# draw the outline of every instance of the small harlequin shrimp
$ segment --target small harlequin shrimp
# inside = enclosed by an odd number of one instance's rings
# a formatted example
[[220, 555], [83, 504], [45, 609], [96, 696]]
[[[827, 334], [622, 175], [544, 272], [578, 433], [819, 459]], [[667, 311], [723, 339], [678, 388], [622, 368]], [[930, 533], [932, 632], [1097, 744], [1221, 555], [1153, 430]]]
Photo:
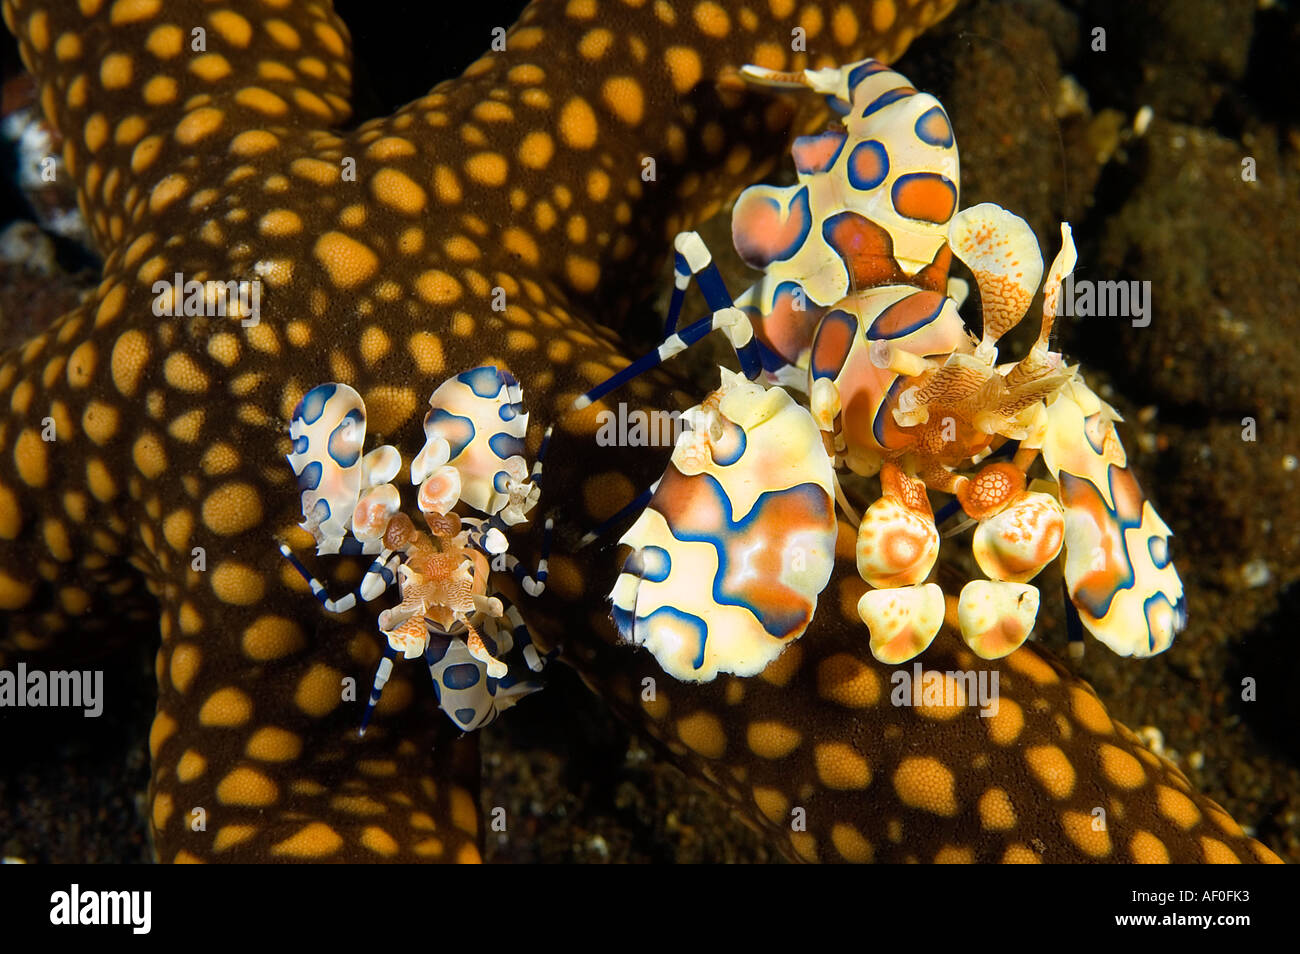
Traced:
[[[1164, 650], [1186, 620], [1182, 586], [1169, 558], [1169, 531], [1137, 487], [1114, 429], [1115, 415], [1049, 345], [1063, 280], [1075, 266], [1075, 250], [1068, 224], [1044, 285], [1045, 304], [1038, 340], [1021, 361], [999, 363], [997, 342], [1024, 318], [1045, 271], [1036, 238], [1023, 220], [990, 202], [959, 211], [959, 160], [953, 130], [941, 104], [880, 62], [869, 60], [843, 67], [787, 74], [745, 66], [742, 75], [763, 85], [820, 92], [840, 119], [823, 133], [796, 138], [792, 150], [799, 181], [787, 187], [752, 186], [735, 203], [732, 220], [735, 250], [763, 276], [733, 302], [700, 236], [683, 232], [676, 240], [675, 282], [662, 345], [577, 399], [582, 408], [716, 330], [726, 330], [749, 384], [723, 370], [723, 388], [688, 414], [693, 429], [681, 438], [663, 480], [631, 505], [647, 509], [620, 541], [634, 547], [611, 593], [614, 618], [626, 640], [647, 645], [670, 673], [689, 680], [756, 671], [804, 631], [831, 568], [819, 555], [834, 542], [834, 500], [857, 528], [856, 562], [868, 589], [858, 606], [877, 659], [899, 664], [926, 650], [953, 608], [931, 577], [941, 545], [930, 493], [947, 494], [976, 526], [972, 548], [985, 579], [967, 583], [954, 608], [963, 640], [985, 659], [1003, 657], [1029, 638], [1040, 599], [1030, 581], [1064, 549], [1067, 589], [1085, 627], [1118, 653], [1143, 656]], [[965, 288], [947, 277], [954, 254], [971, 269], [979, 290], [984, 324], [979, 338], [968, 330], [957, 309]], [[775, 520], [754, 502], [790, 492], [793, 467], [802, 468], [808, 493], [794, 513]], [[860, 516], [839, 483], [838, 471], [880, 479], [881, 494]], [[696, 278], [712, 314], [678, 330], [677, 321], [691, 279]], [[781, 553], [810, 546], [819, 556], [795, 579]], [[780, 406], [780, 427], [762, 426], [750, 410]], [[1052, 480], [1028, 479], [1040, 451]], [[808, 393], [807, 408], [788, 397], [785, 387]], [[743, 478], [731, 476], [729, 456], [745, 463]]]
[[[530, 577], [509, 550], [505, 530], [526, 520], [537, 502], [548, 432], [531, 475], [522, 454], [529, 416], [522, 411], [520, 386], [506, 371], [482, 366], [449, 379], [433, 392], [425, 422], [426, 443], [412, 464], [411, 477], [428, 532], [421, 532], [401, 509], [400, 493], [390, 481], [401, 468], [401, 454], [389, 444], [362, 455], [366, 423], [365, 406], [357, 392], [345, 384], [327, 383], [310, 390], [294, 410], [289, 429], [294, 451], [287, 457], [299, 480], [305, 528], [317, 539], [317, 554], [352, 553], [377, 554], [356, 592], [334, 600], [283, 542], [279, 549], [304, 578], [327, 611], [340, 614], [397, 586], [401, 602], [379, 613], [378, 626], [387, 641], [360, 726], [363, 734], [398, 656], [425, 657], [442, 710], [465, 731], [481, 727], [542, 684], [536, 678], [550, 658], [537, 650], [517, 608], [489, 589], [492, 569], [511, 571], [528, 595], [539, 595], [545, 586], [551, 522], [548, 517], [537, 574]], [[461, 502], [485, 515], [461, 517], [454, 509]]]

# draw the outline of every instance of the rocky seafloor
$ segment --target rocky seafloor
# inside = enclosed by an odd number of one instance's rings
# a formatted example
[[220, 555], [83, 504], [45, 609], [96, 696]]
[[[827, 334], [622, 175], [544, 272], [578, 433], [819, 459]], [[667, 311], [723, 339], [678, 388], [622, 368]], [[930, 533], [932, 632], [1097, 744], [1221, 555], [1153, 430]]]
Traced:
[[[1175, 534], [1175, 556], [1188, 593], [1190, 623], [1167, 653], [1144, 661], [1118, 658], [1093, 641], [1075, 670], [1094, 685], [1113, 713], [1178, 762], [1195, 784], [1286, 860], [1300, 861], [1300, 651], [1297, 647], [1300, 563], [1300, 95], [1290, 72], [1300, 60], [1300, 13], [1279, 2], [976, 0], [915, 43], [898, 68], [941, 99], [954, 123], [963, 158], [962, 206], [993, 200], [1030, 221], [1050, 261], [1059, 243], [1058, 221], [1072, 222], [1083, 277], [1151, 282], [1152, 322], [1142, 329], [1115, 318], [1066, 319], [1058, 324], [1057, 346], [1083, 363], [1094, 386], [1126, 416], [1121, 434], [1144, 487]], [[773, 852], [720, 801], [691, 783], [609, 715], [566, 669], [547, 688], [483, 733], [484, 807], [504, 806], [516, 823], [508, 840], [487, 842], [487, 858], [499, 861], [766, 861]], [[139, 861], [149, 859], [142, 796], [148, 779], [147, 736], [152, 711], [151, 640], [138, 639], [114, 659], [109, 691], [133, 701], [97, 719], [10, 712], [0, 717], [0, 854], [35, 861]], [[43, 277], [8, 262], [0, 266], [0, 332], [10, 344], [65, 309], [92, 278], [74, 269]], [[393, 65], [405, 59], [360, 5], [339, 4], [353, 29], [367, 94], [358, 120], [420, 93]], [[1045, 598], [1036, 637], [1064, 656], [1063, 608]], [[452, 76], [475, 50], [469, 48], [414, 72], [431, 86], [434, 68]], [[703, 231], [719, 259], [730, 244], [725, 214]], [[1002, 350], [1017, 354], [1037, 332], [1034, 318]], [[734, 292], [745, 286], [745, 269], [733, 262], [727, 277]], [[411, 30], [412, 57], [433, 42]], [[650, 302], [643, 327], [656, 325]]]

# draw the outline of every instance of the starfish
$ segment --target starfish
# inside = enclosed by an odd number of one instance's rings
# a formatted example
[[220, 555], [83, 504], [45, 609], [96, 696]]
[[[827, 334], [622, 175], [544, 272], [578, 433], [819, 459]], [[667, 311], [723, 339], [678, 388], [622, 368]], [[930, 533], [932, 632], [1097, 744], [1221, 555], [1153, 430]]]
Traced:
[[[996, 663], [1002, 697], [996, 717], [959, 704], [891, 705], [890, 670], [872, 660], [854, 608], [861, 590], [846, 559], [807, 634], [757, 678], [694, 686], [671, 683], [646, 656], [617, 645], [603, 596], [617, 568], [612, 546], [565, 553], [582, 529], [618, 510], [654, 475], [637, 448], [593, 448], [601, 403], [570, 413], [573, 398], [626, 363], [614, 316], [660, 261], [671, 236], [710, 215], [778, 163], [789, 133], [824, 121], [727, 81], [744, 62], [785, 70], [901, 54], [915, 34], [947, 13], [954, 1], [541, 0], [466, 73], [387, 116], [346, 132], [350, 78], [347, 30], [325, 2], [234, 0], [224, 4], [151, 0], [3, 0], [3, 13], [66, 145], [64, 157], [104, 264], [103, 282], [85, 302], [0, 362], [0, 607], [8, 611], [2, 651], [29, 661], [92, 652], [114, 620], [152, 607], [161, 626], [149, 820], [161, 860], [475, 860], [479, 857], [476, 738], [458, 738], [402, 674], [390, 681], [374, 728], [361, 740], [341, 686], [366, 680], [381, 652], [371, 615], [358, 610], [342, 624], [327, 620], [278, 552], [274, 535], [304, 547], [283, 425], [303, 392], [324, 380], [346, 381], [364, 395], [372, 430], [402, 447], [417, 446], [421, 401], [440, 378], [485, 363], [507, 368], [522, 382], [536, 420], [556, 425], [546, 482], [564, 505], [549, 589], [528, 620], [627, 720], [661, 740], [675, 762], [712, 785], [789, 857], [808, 860], [1273, 860], [1221, 809], [1111, 718], [1090, 688], [1032, 646]], [[183, 281], [261, 282], [259, 311], [188, 316], [159, 284]], [[662, 374], [628, 389], [648, 407], [686, 406], [699, 396]], [[928, 671], [975, 668], [956, 639], [941, 636], [925, 660]], [[808, 52], [791, 49], [798, 29]]]

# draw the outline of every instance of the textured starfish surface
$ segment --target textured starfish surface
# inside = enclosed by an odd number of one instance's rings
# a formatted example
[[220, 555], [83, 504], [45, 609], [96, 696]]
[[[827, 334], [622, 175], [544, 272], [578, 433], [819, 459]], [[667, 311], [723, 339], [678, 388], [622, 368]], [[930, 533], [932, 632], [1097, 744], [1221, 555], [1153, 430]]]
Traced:
[[[283, 424], [303, 392], [323, 380], [347, 381], [365, 396], [373, 432], [404, 447], [416, 445], [423, 399], [442, 377], [484, 363], [501, 365], [519, 377], [536, 422], [556, 424], [546, 480], [562, 522], [547, 595], [528, 607], [528, 619], [626, 719], [659, 738], [681, 767], [709, 781], [789, 857], [812, 860], [1273, 860], [1229, 816], [1109, 716], [1090, 688], [1030, 646], [997, 663], [1001, 705], [992, 719], [963, 704], [891, 705], [889, 670], [871, 659], [858, 615], [851, 532], [844, 528], [841, 565], [806, 636], [759, 677], [691, 687], [670, 682], [646, 656], [615, 645], [604, 598], [618, 566], [612, 545], [567, 553], [582, 528], [612, 513], [658, 473], [639, 448], [596, 448], [597, 405], [571, 414], [572, 398], [627, 361], [614, 333], [622, 303], [655, 274], [671, 235], [714, 212], [780, 161], [790, 129], [820, 122], [726, 80], [745, 61], [784, 70], [899, 54], [950, 2], [542, 0], [529, 8], [498, 50], [393, 115], [344, 133], [350, 85], [347, 33], [326, 2], [4, 1], [4, 16], [41, 88], [44, 111], [65, 137], [64, 157], [105, 263], [103, 282], [82, 305], [0, 362], [0, 608], [6, 609], [5, 661], [93, 653], [112, 620], [152, 611], [162, 622], [149, 815], [161, 860], [476, 860], [479, 850], [476, 746], [431, 709], [426, 686], [398, 669], [368, 736], [356, 738], [357, 704], [341, 702], [342, 680], [367, 681], [381, 650], [370, 611], [329, 621], [276, 551], [275, 534], [304, 547]], [[157, 315], [153, 285], [179, 273], [187, 280], [263, 281], [260, 318]], [[622, 397], [646, 407], [687, 407], [705, 389], [660, 376], [633, 384]], [[973, 669], [976, 661], [946, 634], [923, 659], [928, 670]], [[808, 54], [790, 52], [794, 27], [806, 33]]]

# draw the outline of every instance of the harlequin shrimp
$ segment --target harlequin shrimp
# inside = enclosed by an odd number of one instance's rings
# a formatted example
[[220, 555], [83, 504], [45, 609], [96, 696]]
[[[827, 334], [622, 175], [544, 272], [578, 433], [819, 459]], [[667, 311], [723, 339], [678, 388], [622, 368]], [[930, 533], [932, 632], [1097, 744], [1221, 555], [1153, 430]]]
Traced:
[[[1145, 656], [1163, 651], [1186, 622], [1182, 586], [1169, 557], [1170, 532], [1138, 488], [1113, 424], [1120, 418], [1049, 345], [1063, 280], [1076, 261], [1070, 227], [1062, 223], [1062, 246], [1047, 275], [1041, 332], [1020, 361], [999, 363], [997, 342], [1023, 319], [1044, 273], [1036, 238], [1024, 220], [991, 203], [959, 211], [959, 162], [951, 123], [939, 102], [878, 61], [868, 60], [840, 68], [784, 74], [749, 66], [741, 71], [752, 82], [783, 89], [810, 89], [823, 95], [839, 119], [820, 134], [799, 137], [791, 146], [799, 181], [788, 187], [752, 186], [735, 203], [731, 227], [736, 251], [763, 276], [733, 302], [709, 251], [694, 231], [675, 240], [675, 282], [662, 345], [576, 400], [582, 408], [718, 329], [727, 332], [745, 377], [722, 370], [722, 387], [690, 411], [664, 478], [625, 509], [646, 509], [619, 541], [633, 548], [612, 591], [613, 617], [625, 641], [648, 646], [669, 673], [689, 681], [756, 672], [805, 630], [829, 577], [835, 537], [834, 503], [857, 525], [856, 564], [869, 589], [857, 605], [876, 659], [901, 664], [927, 649], [947, 615], [956, 617], [964, 641], [983, 658], [1000, 658], [1024, 643], [1036, 620], [1040, 594], [1029, 582], [1065, 549], [1064, 574], [1068, 595], [1087, 630], [1119, 654]], [[972, 547], [984, 579], [969, 581], [954, 602], [930, 578], [941, 547], [930, 491], [948, 494], [976, 527]], [[982, 335], [976, 339], [957, 312], [965, 284], [948, 279], [953, 254], [971, 269], [984, 311]], [[842, 471], [880, 479], [881, 494], [860, 516], [839, 483]], [[695, 277], [712, 314], [677, 330], [684, 294]], [[1029, 479], [1027, 473], [1040, 454], [1052, 479]], [[786, 387], [807, 392], [807, 408], [788, 397]]]
[[[541, 686], [536, 676], [550, 659], [536, 648], [517, 608], [489, 589], [492, 569], [510, 571], [527, 595], [538, 596], [545, 588], [552, 521], [546, 520], [541, 557], [533, 577], [508, 550], [507, 529], [525, 521], [538, 501], [548, 430], [531, 474], [523, 454], [529, 414], [523, 412], [521, 388], [510, 374], [488, 365], [453, 376], [434, 390], [424, 422], [425, 444], [412, 462], [410, 474], [428, 533], [422, 532], [401, 509], [400, 495], [392, 480], [402, 467], [401, 455], [391, 444], [364, 453], [366, 410], [359, 393], [344, 383], [326, 383], [309, 390], [293, 411], [288, 430], [294, 446], [287, 459], [298, 478], [304, 522], [300, 525], [315, 537], [317, 554], [363, 554], [376, 556], [356, 590], [335, 600], [283, 542], [279, 547], [329, 613], [342, 613], [397, 586], [400, 602], [378, 614], [379, 629], [387, 641], [360, 726], [363, 735], [400, 652], [407, 659], [425, 657], [441, 708], [464, 731], [479, 728]], [[461, 502], [484, 516], [461, 516], [455, 509]]]

